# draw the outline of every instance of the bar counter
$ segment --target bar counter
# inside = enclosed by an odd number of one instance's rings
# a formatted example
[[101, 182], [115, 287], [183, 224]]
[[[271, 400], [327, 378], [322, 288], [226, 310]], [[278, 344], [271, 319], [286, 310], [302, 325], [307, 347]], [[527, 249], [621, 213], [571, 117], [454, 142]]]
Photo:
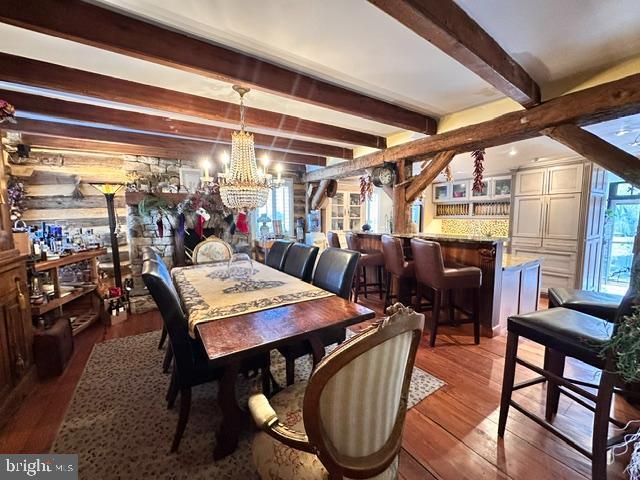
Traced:
[[[505, 253], [504, 244], [509, 238], [420, 233], [416, 234], [405, 234], [399, 233], [391, 235], [402, 239], [406, 258], [412, 258], [410, 243], [411, 238], [422, 238], [440, 243], [445, 265], [457, 265], [476, 266], [482, 270], [482, 281], [480, 307], [480, 319], [483, 336], [495, 336], [506, 330], [506, 322], [509, 315], [536, 310], [538, 302], [541, 258], [514, 257]], [[381, 238], [383, 234], [357, 231], [361, 248], [365, 251], [382, 251]], [[472, 299], [466, 294], [456, 294], [456, 303], [469, 309]], [[403, 290], [404, 302], [407, 302], [407, 292]]]

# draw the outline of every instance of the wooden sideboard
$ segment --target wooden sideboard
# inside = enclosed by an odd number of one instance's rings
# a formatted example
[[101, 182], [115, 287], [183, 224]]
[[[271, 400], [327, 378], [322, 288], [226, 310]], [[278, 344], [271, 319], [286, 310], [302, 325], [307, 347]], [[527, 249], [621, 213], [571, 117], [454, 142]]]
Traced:
[[0, 252], [0, 309], [0, 426], [5, 423], [22, 400], [29, 392], [35, 381], [35, 371], [33, 367], [33, 331], [29, 301], [29, 291], [27, 283], [26, 262], [26, 256], [18, 254], [17, 249]]

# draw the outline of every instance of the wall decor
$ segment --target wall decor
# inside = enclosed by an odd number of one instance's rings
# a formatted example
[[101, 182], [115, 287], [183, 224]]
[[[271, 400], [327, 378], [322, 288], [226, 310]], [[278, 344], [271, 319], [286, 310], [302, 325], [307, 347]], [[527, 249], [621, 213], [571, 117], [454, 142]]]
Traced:
[[195, 193], [200, 185], [200, 178], [202, 174], [201, 170], [196, 168], [181, 167], [179, 170], [180, 185], [186, 189], [188, 193]]

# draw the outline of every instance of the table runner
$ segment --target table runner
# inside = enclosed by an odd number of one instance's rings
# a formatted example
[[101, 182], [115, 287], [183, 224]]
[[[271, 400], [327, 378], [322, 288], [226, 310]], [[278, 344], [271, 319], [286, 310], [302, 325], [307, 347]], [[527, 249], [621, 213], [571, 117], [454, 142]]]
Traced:
[[208, 264], [186, 267], [179, 267], [172, 270], [173, 279], [187, 312], [190, 335], [195, 336], [195, 326], [199, 323], [230, 317], [335, 295], [326, 291], [260, 263], [253, 262], [255, 273], [248, 279], [229, 278], [227, 262], [218, 264]]

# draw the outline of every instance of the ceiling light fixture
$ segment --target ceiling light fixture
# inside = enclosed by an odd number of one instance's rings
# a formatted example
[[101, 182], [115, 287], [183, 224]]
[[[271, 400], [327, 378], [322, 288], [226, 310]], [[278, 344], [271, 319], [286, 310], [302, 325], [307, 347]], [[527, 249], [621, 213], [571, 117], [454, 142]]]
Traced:
[[224, 153], [222, 160], [224, 171], [218, 174], [220, 193], [224, 205], [229, 208], [239, 210], [243, 209], [252, 210], [266, 205], [270, 188], [277, 188], [283, 184], [279, 172], [277, 181], [273, 181], [272, 175], [267, 173], [266, 165], [263, 161], [263, 168], [259, 170], [256, 160], [253, 134], [245, 131], [245, 110], [243, 100], [244, 96], [250, 89], [235, 84], [232, 89], [240, 95], [240, 130], [232, 133], [231, 155]]

